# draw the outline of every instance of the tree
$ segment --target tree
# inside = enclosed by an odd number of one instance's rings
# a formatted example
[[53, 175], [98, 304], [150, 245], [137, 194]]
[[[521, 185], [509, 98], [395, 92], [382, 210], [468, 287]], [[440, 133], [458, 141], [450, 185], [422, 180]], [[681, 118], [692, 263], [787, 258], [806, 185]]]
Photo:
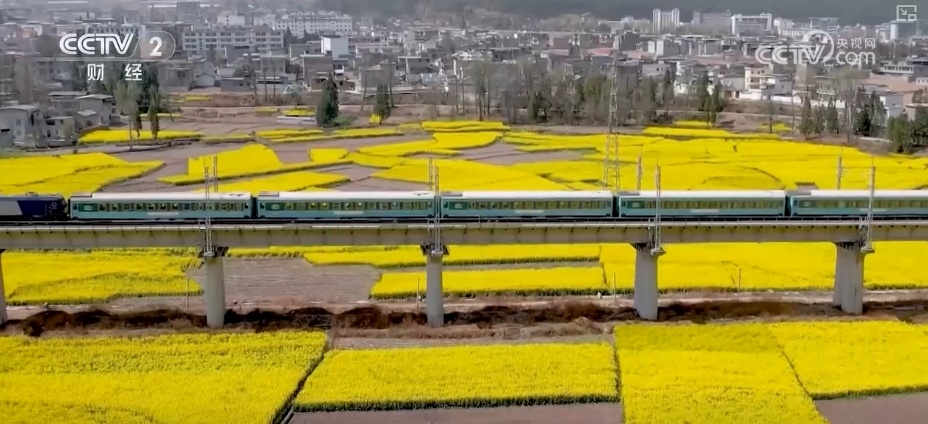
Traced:
[[813, 120], [813, 113], [811, 103], [811, 99], [807, 96], [803, 98], [800, 124], [799, 129], [800, 133], [807, 139], [815, 133], [815, 124]]
[[157, 142], [160, 129], [159, 113], [160, 109], [161, 98], [158, 85], [151, 85], [149, 89], [148, 95], [150, 103], [148, 110], [149, 125], [152, 136], [152, 141]]
[[702, 112], [706, 112], [706, 105], [708, 105], [709, 91], [709, 87], [710, 81], [709, 76], [707, 72], [703, 72], [703, 73], [697, 83], [696, 90], [696, 101], [698, 106], [698, 110]]
[[382, 124], [390, 117], [392, 109], [388, 87], [384, 84], [379, 84], [376, 90], [374, 110], [374, 114], [378, 116], [379, 120], [378, 124]]
[[[134, 128], [140, 120], [135, 118], [139, 117], [138, 90], [138, 84], [124, 81], [119, 81], [115, 87], [115, 92], [116, 106], [122, 115], [128, 117], [129, 129], [129, 138], [132, 139], [132, 133]], [[138, 135], [138, 129], [136, 129], [136, 135]]]
[[902, 113], [900, 116], [888, 118], [887, 127], [888, 137], [892, 144], [892, 150], [896, 153], [910, 153], [912, 148], [912, 135], [913, 129], [912, 124], [908, 119], [908, 115]]
[[825, 130], [825, 120], [826, 110], [824, 106], [821, 105], [813, 110], [812, 121], [813, 134], [819, 136], [823, 134]]
[[830, 99], [826, 108], [824, 120], [825, 120], [825, 131], [830, 134], [837, 134], [840, 132], [841, 126], [838, 113], [834, 99]]
[[672, 105], [674, 99], [675, 77], [671, 71], [670, 67], [666, 67], [662, 82], [661, 91], [661, 104], [665, 109]]
[[725, 102], [722, 94], [724, 88], [719, 80], [713, 87], [712, 93], [706, 97], [705, 103], [702, 108], [705, 113], [705, 117], [706, 121], [709, 126], [714, 126], [718, 119], [719, 114], [725, 109]]
[[322, 87], [322, 94], [319, 100], [316, 113], [317, 125], [321, 127], [329, 127], [335, 125], [339, 112], [339, 107], [338, 90], [335, 81], [334, 74], [330, 73]]

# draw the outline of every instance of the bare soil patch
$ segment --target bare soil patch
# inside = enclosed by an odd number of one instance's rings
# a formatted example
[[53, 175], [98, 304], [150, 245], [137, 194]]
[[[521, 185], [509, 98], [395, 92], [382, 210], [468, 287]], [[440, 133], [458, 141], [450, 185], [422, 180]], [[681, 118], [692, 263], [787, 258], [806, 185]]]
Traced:
[[[249, 302], [286, 297], [298, 302], [314, 302], [318, 301], [337, 302], [351, 302], [368, 299], [370, 289], [379, 277], [379, 273], [375, 268], [366, 265], [352, 266], [314, 266], [301, 258], [287, 259], [272, 258], [260, 259], [227, 258], [224, 264], [226, 295], [229, 300], [235, 299], [241, 302]], [[198, 268], [189, 273], [190, 277], [201, 283], [205, 283], [205, 268]]]
[[928, 393], [921, 393], [890, 395], [884, 396], [816, 401], [816, 405], [822, 415], [828, 419], [831, 424], [879, 424], [883, 423], [902, 424], [924, 424], [928, 419]]
[[[402, 308], [354, 305], [341, 311], [332, 307], [309, 307], [285, 311], [238, 307], [228, 310], [225, 319], [228, 328], [243, 328], [265, 331], [290, 328], [305, 329], [336, 329], [342, 337], [351, 337], [351, 330], [363, 330], [364, 337], [397, 338], [391, 329], [397, 327], [422, 329], [427, 323], [426, 313], [412, 304]], [[481, 330], [513, 326], [530, 327], [545, 324], [582, 323], [584, 319], [594, 323], [609, 323], [638, 320], [633, 308], [626, 306], [613, 306], [606, 302], [548, 302], [521, 306], [476, 304], [471, 308], [454, 308], [445, 314], [446, 329], [437, 330], [433, 333], [410, 331], [409, 335], [423, 334], [431, 338], [460, 338], [454, 326], [474, 326]], [[205, 326], [205, 316], [189, 312], [181, 312], [178, 308], [119, 313], [96, 309], [73, 309], [73, 314], [62, 310], [44, 310], [16, 320], [17, 314], [11, 314], [11, 320], [1, 328], [36, 336], [46, 331], [69, 330], [97, 330], [153, 327], [198, 328]], [[789, 318], [831, 318], [848, 319], [847, 315], [828, 304], [813, 304], [764, 301], [742, 302], [728, 300], [696, 303], [673, 303], [660, 308], [658, 321], [677, 322], [703, 322], [721, 320], [773, 320]], [[914, 317], [926, 315], [927, 300], [865, 304], [865, 319], [877, 317], [911, 321]]]
[[418, 423], [441, 424], [607, 424], [624, 423], [622, 405], [617, 404], [556, 405], [492, 408], [457, 408], [403, 411], [365, 412], [297, 413], [290, 422], [294, 424], [401, 424]]

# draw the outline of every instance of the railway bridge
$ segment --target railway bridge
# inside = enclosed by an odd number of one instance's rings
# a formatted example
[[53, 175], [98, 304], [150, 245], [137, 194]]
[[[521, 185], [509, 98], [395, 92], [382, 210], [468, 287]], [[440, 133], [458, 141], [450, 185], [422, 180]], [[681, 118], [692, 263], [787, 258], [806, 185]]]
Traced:
[[658, 309], [658, 264], [666, 244], [694, 243], [783, 242], [831, 242], [836, 246], [836, 254], [833, 301], [844, 311], [851, 314], [862, 314], [864, 262], [866, 255], [873, 252], [871, 241], [928, 241], [928, 220], [882, 220], [869, 223], [854, 219], [801, 221], [787, 220], [653, 222], [576, 222], [418, 223], [393, 224], [371, 223], [318, 224], [257, 222], [246, 224], [180, 224], [171, 222], [86, 224], [69, 222], [28, 225], [0, 225], [0, 324], [7, 320], [2, 273], [2, 252], [8, 250], [199, 247], [206, 271], [206, 281], [203, 287], [209, 327], [222, 327], [227, 306], [223, 268], [224, 257], [230, 247], [265, 248], [273, 246], [419, 245], [422, 249], [426, 270], [426, 309], [430, 326], [442, 326], [444, 319], [444, 300], [442, 290], [442, 257], [452, 253], [447, 245], [624, 243], [635, 246], [634, 307], [641, 318], [656, 320]]

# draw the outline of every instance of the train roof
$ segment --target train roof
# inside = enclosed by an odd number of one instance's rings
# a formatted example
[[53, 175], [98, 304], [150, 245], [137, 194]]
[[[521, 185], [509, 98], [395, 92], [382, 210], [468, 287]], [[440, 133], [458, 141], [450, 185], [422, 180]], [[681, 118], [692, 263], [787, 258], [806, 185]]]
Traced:
[[433, 192], [423, 191], [416, 191], [412, 192], [404, 191], [379, 191], [353, 192], [331, 191], [324, 191], [320, 192], [262, 192], [256, 198], [263, 200], [271, 199], [292, 200], [342, 200], [365, 199], [402, 200], [415, 200], [432, 199], [436, 196]]
[[583, 199], [594, 198], [611, 199], [614, 195], [608, 191], [467, 191], [463, 192], [452, 192], [442, 193], [442, 197], [449, 197], [467, 199], [499, 199], [503, 200], [520, 199], [548, 199], [552, 198]]
[[[76, 194], [71, 196], [71, 200], [99, 200], [106, 201], [125, 200], [148, 201], [179, 201], [202, 200], [206, 199], [205, 193], [187, 192], [152, 192], [148, 193], [102, 193]], [[209, 200], [245, 200], [251, 198], [251, 194], [247, 192], [222, 192], [220, 193], [209, 193]]]
[[[786, 195], [786, 191], [778, 190], [732, 190], [710, 191], [699, 190], [683, 191], [671, 191], [661, 190], [661, 198], [694, 198], [698, 199], [709, 198], [749, 198], [772, 199], [785, 199]], [[619, 197], [633, 197], [637, 196], [644, 197], [657, 197], [657, 191], [640, 191], [634, 192], [619, 193]]]
[[[870, 190], [810, 190], [791, 194], [795, 196], [822, 197], [835, 198], [870, 198]], [[874, 190], [874, 197], [889, 198], [928, 198], [928, 191], [922, 190]]]

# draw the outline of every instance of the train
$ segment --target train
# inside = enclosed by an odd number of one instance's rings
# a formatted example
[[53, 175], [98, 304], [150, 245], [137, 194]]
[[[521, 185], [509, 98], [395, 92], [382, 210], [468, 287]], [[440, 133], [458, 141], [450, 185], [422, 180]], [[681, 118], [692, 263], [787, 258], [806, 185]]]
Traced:
[[301, 221], [423, 221], [439, 218], [445, 221], [562, 220], [651, 220], [658, 216], [668, 220], [755, 219], [851, 218], [872, 215], [877, 218], [928, 218], [928, 190], [877, 190], [872, 193], [867, 190], [730, 190], [726, 191], [575, 191], [472, 191], [435, 193], [426, 191], [402, 192], [262, 192], [256, 195], [244, 192], [192, 193], [94, 193], [66, 196], [29, 193], [18, 195], [0, 195], [0, 221], [34, 222], [71, 221], [89, 222], [148, 221], [196, 221], [208, 218], [217, 221], [277, 220], [294, 222]]

